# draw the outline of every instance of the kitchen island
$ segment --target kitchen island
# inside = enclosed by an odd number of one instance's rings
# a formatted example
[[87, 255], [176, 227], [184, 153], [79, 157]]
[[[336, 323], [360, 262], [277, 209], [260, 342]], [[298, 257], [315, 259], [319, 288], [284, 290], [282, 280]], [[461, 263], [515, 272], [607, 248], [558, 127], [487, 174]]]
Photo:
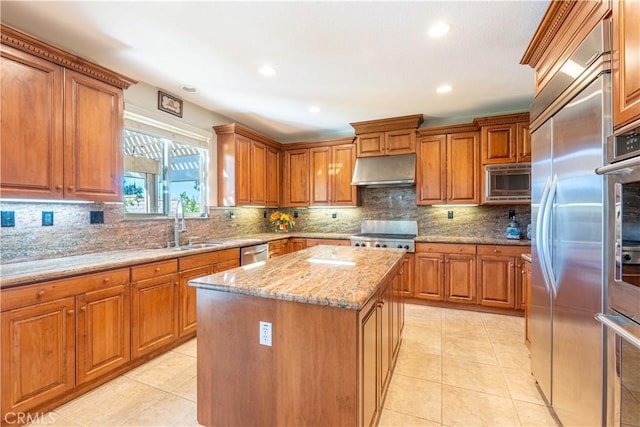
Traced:
[[[404, 318], [404, 308], [400, 290], [404, 250], [323, 246], [317, 246], [267, 261], [192, 280], [188, 284], [197, 288], [198, 422], [204, 425], [360, 425], [376, 424], [399, 348]], [[265, 331], [260, 322], [269, 324], [272, 332]]]

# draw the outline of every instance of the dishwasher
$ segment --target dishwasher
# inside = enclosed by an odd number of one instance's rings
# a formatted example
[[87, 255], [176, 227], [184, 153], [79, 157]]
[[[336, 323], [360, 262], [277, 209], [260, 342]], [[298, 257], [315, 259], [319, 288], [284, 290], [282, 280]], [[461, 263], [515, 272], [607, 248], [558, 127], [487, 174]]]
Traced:
[[262, 261], [266, 261], [268, 258], [268, 244], [264, 244], [254, 245], [241, 248], [240, 255], [240, 266], [251, 264]]

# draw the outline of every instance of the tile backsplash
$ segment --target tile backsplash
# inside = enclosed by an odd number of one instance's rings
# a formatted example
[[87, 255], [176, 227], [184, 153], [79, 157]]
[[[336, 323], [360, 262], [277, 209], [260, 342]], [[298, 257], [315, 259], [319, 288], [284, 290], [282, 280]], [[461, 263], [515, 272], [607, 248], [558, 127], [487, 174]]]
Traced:
[[[0, 264], [107, 251], [164, 247], [174, 240], [173, 218], [149, 219], [125, 219], [121, 203], [54, 203], [2, 202], [0, 210], [15, 212], [15, 227], [0, 227]], [[296, 226], [293, 231], [328, 233], [356, 233], [360, 231], [360, 221], [368, 219], [399, 219], [418, 220], [419, 235], [439, 235], [481, 237], [504, 237], [508, 221], [508, 212], [513, 209], [524, 233], [530, 220], [530, 205], [459, 207], [430, 207], [416, 206], [416, 196], [415, 187], [399, 187], [395, 188], [360, 188], [361, 206], [344, 208], [284, 208], [280, 210], [293, 214], [297, 211]], [[197, 218], [187, 219], [187, 232], [181, 235], [181, 243], [186, 244], [189, 239], [198, 242], [273, 231], [268, 219], [263, 218], [266, 210], [267, 216], [274, 209], [252, 208], [210, 208], [209, 218]], [[55, 219], [54, 226], [42, 226], [42, 212], [52, 212]], [[91, 212], [103, 211], [104, 223], [92, 224], [90, 220]], [[448, 219], [448, 211], [453, 211], [453, 219]]]

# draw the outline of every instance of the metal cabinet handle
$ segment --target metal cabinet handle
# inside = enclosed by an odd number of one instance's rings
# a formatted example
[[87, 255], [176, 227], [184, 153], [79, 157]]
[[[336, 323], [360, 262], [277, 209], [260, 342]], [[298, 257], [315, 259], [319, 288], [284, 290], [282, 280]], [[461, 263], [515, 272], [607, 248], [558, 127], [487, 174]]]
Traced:
[[72, 315], [76, 312], [72, 309], [67, 311], [68, 315]]
[[37, 295], [40, 297], [44, 295], [45, 294], [45, 290], [40, 290]]
[[80, 307], [80, 310], [84, 312], [85, 312], [87, 308], [85, 307], [87, 306], [84, 306]]

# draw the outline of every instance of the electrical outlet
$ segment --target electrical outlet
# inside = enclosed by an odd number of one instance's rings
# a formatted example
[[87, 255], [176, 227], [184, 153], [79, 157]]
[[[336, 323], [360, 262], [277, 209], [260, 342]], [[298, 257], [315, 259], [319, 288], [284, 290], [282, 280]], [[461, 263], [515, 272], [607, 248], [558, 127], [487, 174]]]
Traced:
[[515, 215], [515, 210], [509, 210], [508, 217], [510, 221]]
[[294, 210], [293, 214], [294, 216], [294, 218], [298, 218], [299, 214], [298, 210]]
[[333, 211], [331, 215], [332, 219], [336, 219], [337, 217], [337, 212]]
[[90, 211], [90, 224], [103, 224], [104, 222], [104, 212], [102, 211]]
[[263, 218], [265, 218], [266, 220], [267, 216], [267, 212], [265, 209], [263, 212]]
[[15, 227], [15, 211], [1, 211], [1, 226], [4, 227]]
[[452, 211], [448, 211], [447, 214], [447, 218], [449, 219], [453, 219], [454, 215], [454, 212]]
[[51, 211], [42, 211], [42, 226], [53, 226], [54, 224], [54, 213]]
[[266, 346], [272, 346], [272, 324], [268, 322], [260, 321], [259, 324], [259, 344]]

